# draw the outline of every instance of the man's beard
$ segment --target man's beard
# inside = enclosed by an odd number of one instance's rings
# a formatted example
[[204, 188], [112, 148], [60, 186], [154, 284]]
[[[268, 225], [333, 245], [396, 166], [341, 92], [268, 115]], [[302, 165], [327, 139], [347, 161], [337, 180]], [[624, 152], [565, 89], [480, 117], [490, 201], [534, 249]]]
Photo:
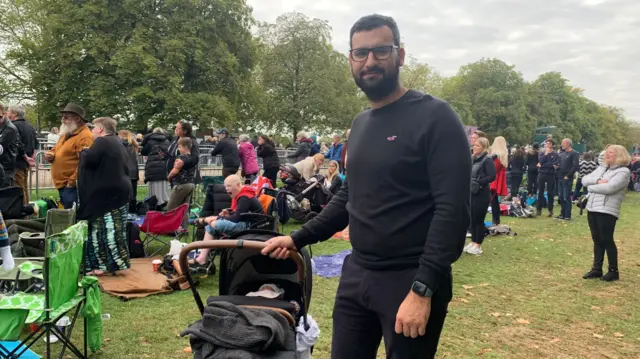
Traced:
[[[386, 71], [379, 67], [375, 66], [366, 70], [362, 70], [358, 75], [352, 73], [354, 79], [357, 85], [365, 94], [370, 101], [380, 101], [394, 92], [399, 87], [399, 66], [395, 66], [394, 71]], [[377, 73], [381, 74], [381, 79], [367, 80], [363, 78], [366, 73]]]
[[78, 127], [77, 123], [73, 122], [69, 124], [63, 123], [62, 123], [59, 129], [59, 135], [63, 136], [71, 133], [77, 129]]

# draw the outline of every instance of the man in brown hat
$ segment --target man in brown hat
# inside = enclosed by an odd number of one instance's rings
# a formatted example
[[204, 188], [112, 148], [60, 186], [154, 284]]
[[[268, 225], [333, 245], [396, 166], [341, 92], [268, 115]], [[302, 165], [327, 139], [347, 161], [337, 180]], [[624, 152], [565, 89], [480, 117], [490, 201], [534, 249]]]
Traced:
[[49, 151], [45, 153], [45, 159], [51, 163], [51, 174], [54, 186], [59, 190], [60, 199], [66, 209], [72, 208], [74, 203], [77, 202], [77, 192], [76, 185], [78, 165], [81, 151], [89, 147], [93, 144], [93, 137], [90, 129], [88, 128], [84, 109], [76, 104], [70, 103], [61, 111], [62, 117], [62, 121], [60, 129], [60, 138], [55, 146]]

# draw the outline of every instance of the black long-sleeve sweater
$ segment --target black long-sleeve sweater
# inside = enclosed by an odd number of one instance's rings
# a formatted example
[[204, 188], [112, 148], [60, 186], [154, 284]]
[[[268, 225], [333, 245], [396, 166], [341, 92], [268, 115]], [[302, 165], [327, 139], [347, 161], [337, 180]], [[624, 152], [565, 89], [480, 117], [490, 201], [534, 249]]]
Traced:
[[564, 151], [559, 154], [559, 166], [557, 172], [559, 177], [565, 177], [573, 178], [575, 174], [579, 169], [579, 154], [574, 150], [569, 151]]
[[468, 141], [460, 121], [448, 104], [431, 96], [410, 90], [397, 101], [376, 110], [367, 109], [354, 119], [349, 140], [349, 173], [340, 190], [320, 214], [292, 235], [294, 242], [298, 248], [327, 239], [349, 225], [353, 251], [351, 259], [360, 266], [373, 270], [398, 270], [418, 267], [416, 279], [435, 291], [441, 282], [451, 278], [451, 265], [461, 255], [470, 218], [469, 206], [470, 196], [471, 158], [468, 153]]

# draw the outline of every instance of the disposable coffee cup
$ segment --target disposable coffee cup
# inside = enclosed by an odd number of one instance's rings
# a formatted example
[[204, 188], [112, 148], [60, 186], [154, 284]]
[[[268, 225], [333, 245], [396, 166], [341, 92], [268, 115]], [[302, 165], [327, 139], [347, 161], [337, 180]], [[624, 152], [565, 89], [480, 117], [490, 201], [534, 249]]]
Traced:
[[153, 269], [154, 272], [158, 272], [161, 264], [162, 264], [162, 261], [157, 259], [152, 261]]

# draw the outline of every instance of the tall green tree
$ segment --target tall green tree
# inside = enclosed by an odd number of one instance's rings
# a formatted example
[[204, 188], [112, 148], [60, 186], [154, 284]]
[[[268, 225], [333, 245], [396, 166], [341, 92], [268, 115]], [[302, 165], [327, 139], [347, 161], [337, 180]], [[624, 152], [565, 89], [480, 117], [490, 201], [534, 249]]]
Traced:
[[21, 26], [1, 29], [0, 35], [21, 31], [14, 37], [23, 39], [14, 43], [7, 51], [2, 63], [18, 65], [24, 74], [25, 88], [34, 93], [41, 113], [50, 121], [57, 122], [57, 110], [67, 102], [77, 102], [85, 107], [89, 116], [108, 115], [116, 117], [136, 128], [168, 124], [180, 118], [191, 120], [206, 126], [210, 124], [225, 124], [249, 120], [253, 115], [244, 100], [252, 88], [248, 86], [254, 61], [254, 45], [250, 30], [252, 23], [251, 11], [244, 0], [210, 0], [188, 1], [162, 0], [87, 0], [79, 1], [57, 0], [5, 0], [7, 13], [0, 15], [0, 25], [13, 21]]
[[487, 133], [490, 137], [503, 136], [512, 143], [522, 144], [529, 143], [534, 133], [535, 123], [529, 118], [526, 108], [526, 101], [527, 91], [523, 77], [513, 66], [509, 65], [498, 59], [483, 59], [477, 62], [461, 67], [458, 73], [444, 88], [444, 99], [449, 101], [459, 113], [465, 123], [474, 123]]
[[405, 87], [438, 97], [442, 94], [444, 83], [444, 77], [428, 64], [419, 62], [415, 57], [409, 56], [401, 70], [400, 77], [401, 82]]
[[291, 133], [293, 137], [301, 130], [314, 130], [322, 132], [338, 131], [343, 132], [349, 125], [356, 114], [363, 109], [363, 101], [351, 76], [346, 56], [334, 50], [331, 44], [331, 29], [327, 22], [319, 19], [311, 19], [300, 13], [290, 13], [279, 16], [274, 24], [264, 23], [260, 25], [259, 36], [264, 48], [264, 54], [260, 64], [262, 85], [267, 96], [267, 106], [268, 110], [263, 119], [270, 128]]

